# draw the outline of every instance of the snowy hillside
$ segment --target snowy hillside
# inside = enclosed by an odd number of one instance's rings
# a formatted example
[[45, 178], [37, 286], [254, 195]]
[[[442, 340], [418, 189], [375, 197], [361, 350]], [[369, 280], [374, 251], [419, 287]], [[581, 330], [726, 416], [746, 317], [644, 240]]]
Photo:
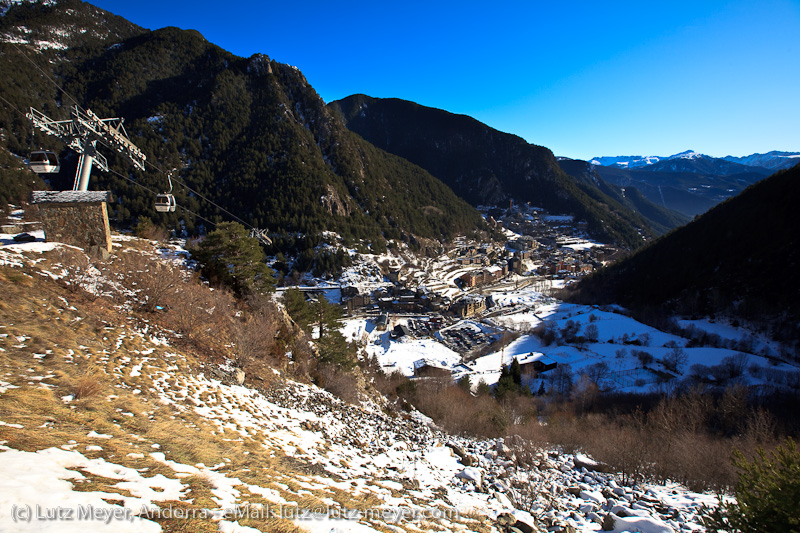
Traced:
[[[535, 448], [516, 438], [485, 441], [447, 435], [419, 414], [400, 415], [374, 399], [351, 406], [314, 386], [293, 381], [280, 369], [245, 377], [241, 386], [229, 362], [198, 352], [155, 321], [129, 316], [130, 304], [116, 297], [112, 307], [62, 285], [70, 266], [62, 263], [64, 246], [38, 241], [20, 244], [4, 238], [0, 252], [0, 273], [5, 293], [0, 312], [0, 464], [5, 474], [0, 481], [0, 531], [353, 531], [498, 531], [513, 525], [522, 530], [601, 531], [696, 531], [700, 504], [716, 501], [673, 485], [628, 484], [588, 458]], [[182, 255], [130, 238], [114, 237], [115, 254], [124, 255], [130, 250], [174, 261]], [[503, 305], [517, 305], [537, 297], [508, 294]], [[94, 288], [105, 284], [89, 275], [82, 279]], [[118, 294], [125, 294], [123, 278], [112, 282]], [[603, 327], [603, 336], [622, 331]]]

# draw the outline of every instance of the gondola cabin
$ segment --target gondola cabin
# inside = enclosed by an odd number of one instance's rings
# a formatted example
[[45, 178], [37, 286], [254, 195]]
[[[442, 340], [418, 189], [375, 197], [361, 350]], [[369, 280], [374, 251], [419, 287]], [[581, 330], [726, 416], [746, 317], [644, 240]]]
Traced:
[[30, 154], [29, 161], [29, 166], [32, 171], [38, 174], [53, 173], [58, 173], [60, 170], [60, 166], [59, 161], [55, 153], [50, 151], [35, 151]]
[[156, 211], [161, 212], [174, 212], [176, 208], [176, 202], [174, 196], [171, 194], [164, 193], [156, 195], [155, 206]]

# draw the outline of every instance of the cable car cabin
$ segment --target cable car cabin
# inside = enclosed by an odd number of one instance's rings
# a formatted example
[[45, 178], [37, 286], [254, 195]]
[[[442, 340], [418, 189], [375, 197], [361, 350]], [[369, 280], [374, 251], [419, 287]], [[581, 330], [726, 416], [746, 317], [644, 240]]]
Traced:
[[165, 194], [157, 194], [155, 202], [155, 207], [156, 211], [161, 212], [174, 212], [176, 208], [176, 203], [175, 199], [173, 195], [164, 193]]
[[60, 166], [59, 161], [55, 153], [50, 151], [35, 151], [30, 153], [29, 162], [29, 166], [32, 171], [39, 174], [48, 173], [58, 173], [60, 170]]

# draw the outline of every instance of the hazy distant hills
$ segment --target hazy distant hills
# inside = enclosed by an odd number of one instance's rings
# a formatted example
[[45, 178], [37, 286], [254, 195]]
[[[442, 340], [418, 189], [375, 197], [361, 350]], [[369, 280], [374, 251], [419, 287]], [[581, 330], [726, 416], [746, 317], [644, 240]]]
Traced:
[[592, 158], [591, 162], [600, 176], [610, 182], [623, 187], [635, 187], [652, 202], [691, 217], [702, 213], [714, 205], [737, 194], [749, 186], [778, 170], [788, 168], [800, 161], [800, 153], [778, 151], [738, 158], [734, 157], [716, 158], [698, 153], [690, 150], [667, 157], [653, 156], [621, 156]]
[[662, 234], [688, 222], [691, 218], [687, 215], [650, 201], [637, 187], [617, 185], [611, 180], [604, 180], [598, 171], [597, 166], [586, 161], [563, 158], [558, 158], [559, 165], [567, 174], [584, 183], [590, 183], [623, 205], [647, 219], [650, 225], [658, 234]]
[[794, 273], [800, 261], [800, 244], [795, 222], [796, 207], [800, 201], [800, 165], [788, 170], [783, 170], [751, 186], [737, 196], [721, 203], [693, 221], [643, 248], [624, 260], [600, 271], [579, 284], [575, 298], [594, 303], [617, 303], [643, 312], [678, 313], [702, 316], [717, 313], [724, 313], [766, 323], [772, 319], [773, 333], [796, 337], [800, 310], [800, 279]]
[[773, 151], [763, 154], [753, 154], [749, 156], [741, 157], [727, 156], [721, 159], [750, 166], [766, 168], [772, 170], [776, 170], [790, 168], [800, 162], [800, 152], [792, 152]]
[[649, 220], [614, 192], [596, 176], [589, 178], [574, 178], [562, 169], [551, 151], [544, 147], [530, 144], [520, 137], [498, 131], [472, 118], [398, 99], [381, 99], [359, 94], [329, 104], [344, 120], [348, 128], [380, 148], [404, 158], [422, 167], [451, 187], [457, 194], [474, 205], [507, 204], [509, 200], [530, 203], [556, 213], [570, 213], [588, 222], [591, 234], [599, 239], [633, 247], [642, 244], [642, 236], [650, 236], [675, 226], [662, 220], [655, 229]]
[[[144, 216], [168, 227], [196, 230], [207, 219], [214, 221], [231, 219], [209, 202], [179, 186], [175, 190], [180, 210], [169, 215], [154, 212], [152, 192], [167, 189], [166, 175], [156, 169], [178, 168], [177, 177], [208, 199], [255, 226], [303, 238], [295, 244], [305, 249], [316, 244], [323, 231], [336, 231], [352, 242], [362, 238], [372, 242], [394, 237], [416, 243], [416, 236], [438, 240], [485, 227], [479, 213], [421, 167], [378, 149], [350, 131], [332, 114], [299, 70], [259, 54], [244, 59], [206, 41], [198, 32], [169, 28], [147, 31], [79, 0], [64, 0], [57, 2], [11, 4], [0, 20], [0, 93], [16, 108], [0, 105], [0, 145], [20, 157], [41, 146], [60, 152], [66, 170], [52, 182], [58, 188], [71, 188], [76, 156], [57, 140], [36, 132], [20, 112], [32, 105], [56, 119], [68, 118], [72, 98], [102, 117], [123, 116], [129, 136], [147, 154], [149, 169], [141, 174], [106, 148], [99, 148], [122, 176], [93, 170], [91, 189], [111, 189], [116, 200], [109, 208], [120, 225], [134, 224]], [[62, 94], [39, 69], [65, 89]]]

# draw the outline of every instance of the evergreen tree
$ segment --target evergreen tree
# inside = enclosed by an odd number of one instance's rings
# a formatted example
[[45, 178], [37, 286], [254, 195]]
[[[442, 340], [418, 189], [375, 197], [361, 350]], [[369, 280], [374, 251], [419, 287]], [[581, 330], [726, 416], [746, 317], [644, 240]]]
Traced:
[[353, 356], [354, 350], [347, 342], [343, 335], [337, 330], [332, 330], [317, 341], [320, 357], [320, 362], [324, 363], [328, 363], [347, 370], [352, 369], [357, 364]]
[[292, 288], [283, 292], [282, 300], [287, 312], [297, 325], [303, 330], [308, 331], [311, 323], [313, 319], [313, 315], [311, 309], [302, 292], [296, 288]]
[[320, 295], [318, 299], [311, 304], [311, 313], [318, 328], [318, 336], [321, 339], [337, 331], [338, 322], [342, 317], [343, 314], [341, 309], [338, 305], [328, 302], [324, 295]]
[[469, 375], [465, 375], [465, 376], [461, 378], [458, 382], [458, 386], [466, 392], [471, 393], [472, 391], [472, 385], [471, 380]]
[[519, 385], [515, 381], [511, 369], [511, 365], [502, 366], [500, 377], [495, 388], [495, 397], [498, 399], [502, 399], [509, 395], [515, 394], [519, 392]]
[[266, 257], [258, 240], [249, 236], [248, 232], [242, 225], [235, 222], [223, 222], [203, 240], [194, 252], [196, 259], [201, 263], [203, 274], [212, 282], [231, 287], [238, 296], [244, 296], [256, 293], [266, 293], [274, 290], [274, 272], [265, 263]]
[[478, 383], [476, 390], [476, 394], [483, 397], [491, 395], [491, 389], [489, 385], [481, 378]]
[[515, 357], [510, 365], [509, 372], [511, 378], [514, 384], [520, 389], [522, 384], [521, 367], [519, 361], [517, 357]]
[[724, 531], [734, 533], [757, 532], [800, 532], [800, 512], [797, 505], [800, 500], [800, 452], [792, 439], [788, 439], [785, 446], [779, 446], [769, 458], [762, 448], [758, 450], [758, 457], [751, 462], [738, 450], [734, 451], [733, 463], [740, 472], [735, 488], [735, 500], [722, 502], [716, 509], [704, 508], [704, 525], [711, 531]]

